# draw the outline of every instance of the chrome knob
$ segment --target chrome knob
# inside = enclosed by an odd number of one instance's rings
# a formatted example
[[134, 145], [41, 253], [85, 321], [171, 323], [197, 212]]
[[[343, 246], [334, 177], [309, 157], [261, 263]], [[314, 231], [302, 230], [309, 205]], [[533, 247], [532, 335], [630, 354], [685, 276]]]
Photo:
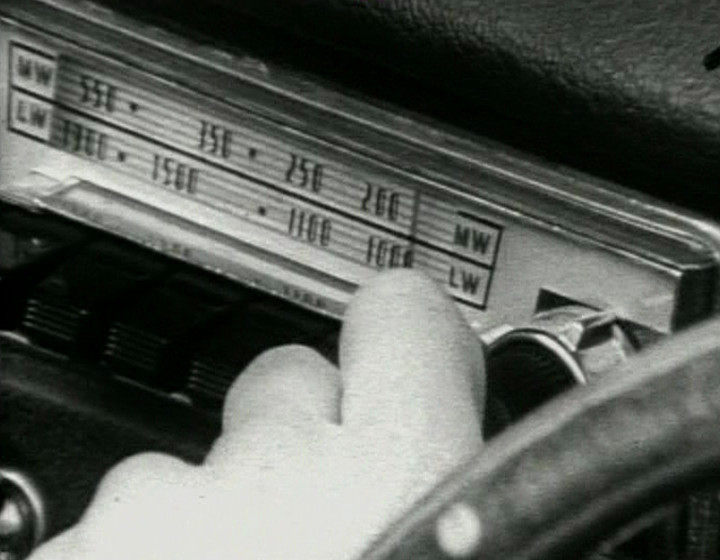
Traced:
[[594, 377], [608, 371], [624, 361], [637, 350], [637, 344], [616, 315], [610, 311], [600, 311], [580, 306], [565, 306], [538, 313], [527, 326], [501, 329], [489, 342], [487, 358], [488, 392], [489, 396], [486, 435], [490, 436], [562, 392], [576, 385], [591, 382]]
[[31, 553], [43, 540], [46, 526], [44, 504], [40, 493], [36, 486], [27, 476], [16, 470], [0, 468], [0, 560], [22, 560], [28, 557]]

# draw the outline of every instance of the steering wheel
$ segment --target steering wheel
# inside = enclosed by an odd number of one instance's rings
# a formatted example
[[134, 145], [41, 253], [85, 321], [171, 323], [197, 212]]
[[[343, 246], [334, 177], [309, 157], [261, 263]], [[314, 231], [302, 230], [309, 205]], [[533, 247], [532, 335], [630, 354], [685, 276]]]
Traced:
[[715, 320], [670, 339], [637, 357], [595, 385], [575, 389], [503, 432], [476, 457], [454, 473], [408, 515], [384, 534], [367, 553], [362, 560], [389, 560], [451, 558], [546, 560], [572, 557], [588, 550], [642, 513], [666, 505], [702, 485], [719, 480], [720, 474], [720, 320]]

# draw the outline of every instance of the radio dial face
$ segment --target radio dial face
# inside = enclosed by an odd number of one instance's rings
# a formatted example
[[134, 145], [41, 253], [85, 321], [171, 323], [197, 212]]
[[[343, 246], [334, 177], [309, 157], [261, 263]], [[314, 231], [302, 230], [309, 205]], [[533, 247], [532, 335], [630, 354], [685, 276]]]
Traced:
[[0, 199], [61, 215], [339, 319], [357, 288], [384, 269], [419, 268], [441, 285], [478, 332], [534, 321], [523, 342], [547, 353], [551, 340], [568, 350], [554, 353], [576, 382], [618, 360], [625, 347], [622, 328], [616, 326], [602, 348], [587, 342], [599, 327], [583, 315], [566, 319], [563, 335], [558, 332], [560, 317], [535, 317], [537, 295], [548, 288], [583, 306], [600, 299], [626, 321], [662, 336], [713, 314], [717, 297], [720, 232], [714, 225], [671, 210], [654, 201], [631, 198], [617, 187], [568, 170], [558, 170], [464, 134], [315, 84], [308, 78], [234, 52], [221, 52], [105, 12], [92, 12], [71, 1], [2, 0], [0, 22]]

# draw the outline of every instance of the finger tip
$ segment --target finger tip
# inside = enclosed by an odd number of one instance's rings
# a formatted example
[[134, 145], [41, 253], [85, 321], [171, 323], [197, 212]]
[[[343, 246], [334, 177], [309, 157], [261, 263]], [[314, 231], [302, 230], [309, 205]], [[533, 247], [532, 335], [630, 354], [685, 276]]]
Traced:
[[303, 345], [291, 344], [273, 348], [258, 355], [237, 377], [229, 389], [225, 399], [223, 410], [223, 433], [230, 433], [237, 429], [241, 429], [250, 417], [259, 417], [265, 414], [264, 410], [286, 401], [293, 401], [297, 407], [306, 406], [309, 411], [316, 411], [318, 416], [332, 421], [336, 418], [341, 390], [341, 380], [336, 368], [314, 349]]
[[432, 297], [446, 299], [445, 295], [437, 282], [424, 272], [413, 269], [393, 269], [381, 273], [372, 278], [368, 283], [361, 288], [355, 300], [380, 299], [384, 300], [395, 295], [416, 295], [421, 298]]
[[426, 338], [451, 334], [465, 336], [470, 329], [459, 309], [439, 283], [423, 272], [409, 269], [397, 269], [379, 274], [359, 290], [346, 312], [340, 339], [341, 360], [349, 340], [370, 340], [379, 336], [387, 342], [388, 336], [399, 336], [404, 339], [412, 339], [423, 336]]
[[179, 458], [161, 452], [149, 451], [127, 457], [114, 466], [104, 477], [98, 489], [97, 495], [102, 497], [106, 494], [114, 495], [121, 492], [134, 491], [147, 485], [157, 484], [158, 480], [184, 476], [188, 471], [190, 466]]
[[358, 291], [346, 312], [343, 331], [354, 328], [355, 324], [365, 325], [377, 321], [391, 321], [395, 318], [405, 316], [409, 310], [448, 308], [453, 308], [452, 304], [447, 296], [438, 284], [426, 274], [417, 270], [403, 269], [397, 269], [380, 273]]

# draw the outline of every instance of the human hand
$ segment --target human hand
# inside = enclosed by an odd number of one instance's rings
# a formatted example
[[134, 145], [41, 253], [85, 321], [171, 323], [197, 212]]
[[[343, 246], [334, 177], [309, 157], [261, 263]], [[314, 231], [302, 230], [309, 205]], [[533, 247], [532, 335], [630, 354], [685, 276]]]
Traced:
[[455, 466], [476, 453], [482, 444], [481, 423], [484, 399], [484, 370], [481, 346], [452, 303], [430, 280], [411, 271], [397, 271], [381, 275], [358, 294], [347, 313], [341, 337], [339, 370], [310, 349], [298, 346], [281, 347], [261, 355], [239, 376], [226, 399], [222, 432], [202, 466], [193, 466], [166, 455], [146, 454], [126, 459], [105, 477], [80, 524], [41, 547], [31, 560], [176, 560], [201, 558], [251, 560], [347, 560], [358, 557], [369, 543]]

